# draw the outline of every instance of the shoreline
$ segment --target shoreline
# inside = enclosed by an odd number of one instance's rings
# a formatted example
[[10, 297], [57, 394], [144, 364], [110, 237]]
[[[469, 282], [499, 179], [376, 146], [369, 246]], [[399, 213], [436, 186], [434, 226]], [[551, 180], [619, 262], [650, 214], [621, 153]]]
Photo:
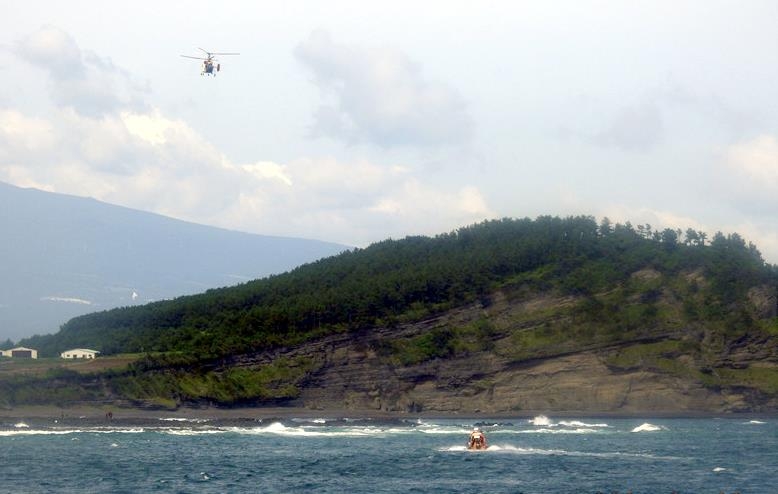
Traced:
[[775, 418], [778, 413], [685, 411], [539, 411], [493, 412], [394, 412], [377, 410], [339, 409], [317, 409], [290, 407], [280, 407], [198, 408], [182, 407], [175, 409], [157, 409], [122, 407], [105, 405], [97, 406], [84, 405], [69, 407], [45, 406], [24, 406], [12, 408], [0, 408], [0, 427], [8, 427], [20, 422], [30, 425], [51, 427], [69, 425], [95, 426], [120, 425], [158, 425], [174, 426], [178, 424], [190, 426], [194, 423], [203, 424], [207, 422], [209, 426], [254, 424], [295, 419], [364, 420], [379, 422], [395, 422], [420, 419], [462, 419], [470, 421], [499, 420], [527, 420], [539, 416], [556, 418], [674, 419], [726, 419], [731, 418], [744, 419]]

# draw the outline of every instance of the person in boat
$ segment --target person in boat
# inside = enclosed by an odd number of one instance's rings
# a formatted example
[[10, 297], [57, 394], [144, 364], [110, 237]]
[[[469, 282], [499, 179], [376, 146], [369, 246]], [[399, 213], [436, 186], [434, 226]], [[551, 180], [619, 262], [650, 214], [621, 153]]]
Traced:
[[476, 426], [471, 433], [469, 438], [468, 445], [468, 449], [487, 449], [487, 443], [486, 438], [482, 431]]

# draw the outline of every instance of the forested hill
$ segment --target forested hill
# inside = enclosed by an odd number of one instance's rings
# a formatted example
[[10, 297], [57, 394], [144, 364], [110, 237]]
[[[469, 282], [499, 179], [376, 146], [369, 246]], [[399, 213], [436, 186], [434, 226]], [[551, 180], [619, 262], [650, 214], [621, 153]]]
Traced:
[[[775, 267], [765, 263], [755, 246], [736, 234], [717, 234], [709, 239], [703, 232], [672, 230], [655, 231], [648, 225], [613, 224], [586, 216], [562, 218], [506, 219], [485, 222], [433, 237], [410, 237], [400, 240], [388, 240], [302, 266], [284, 274], [169, 301], [90, 314], [70, 320], [57, 334], [23, 340], [20, 344], [37, 348], [42, 355], [52, 356], [67, 348], [82, 347], [99, 349], [104, 355], [131, 352], [186, 352], [204, 359], [287, 346], [326, 335], [417, 321], [472, 302], [490, 303], [490, 294], [506, 285], [537, 293], [551, 292], [591, 301], [586, 308], [596, 320], [607, 308], [594, 296], [626, 282], [636, 272], [647, 269], [673, 277], [681, 273], [704, 273], [705, 283], [693, 289], [701, 293], [683, 306], [685, 321], [718, 319], [731, 327], [748, 327], [753, 321], [746, 307], [748, 291], [759, 286], [774, 290], [778, 280]], [[661, 287], [640, 295], [646, 299], [637, 305], [639, 324], [653, 325], [662, 314], [656, 305]], [[766, 311], [774, 317], [774, 297], [768, 299]]]

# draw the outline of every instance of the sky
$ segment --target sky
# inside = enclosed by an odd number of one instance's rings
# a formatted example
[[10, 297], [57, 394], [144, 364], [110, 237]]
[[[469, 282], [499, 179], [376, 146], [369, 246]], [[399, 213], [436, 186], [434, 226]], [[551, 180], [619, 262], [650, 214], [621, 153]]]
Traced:
[[[756, 245], [769, 263], [778, 260], [778, 1], [404, 1], [165, 2], [138, 0], [131, 2], [4, 0], [0, 25], [0, 182], [95, 199], [198, 223], [259, 234], [311, 238], [362, 247], [389, 238], [443, 233], [490, 218], [584, 215], [663, 228], [739, 234]], [[179, 55], [200, 56], [201, 50], [241, 53], [217, 57], [222, 66], [216, 77], [200, 76], [200, 62]]]

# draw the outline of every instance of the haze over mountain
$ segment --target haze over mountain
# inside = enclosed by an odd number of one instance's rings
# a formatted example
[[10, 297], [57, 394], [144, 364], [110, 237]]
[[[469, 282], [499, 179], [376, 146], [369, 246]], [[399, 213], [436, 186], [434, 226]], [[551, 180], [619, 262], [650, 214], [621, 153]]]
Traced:
[[121, 306], [135, 305], [204, 291], [210, 288], [231, 285], [286, 271], [301, 264], [344, 251], [348, 246], [314, 240], [256, 235], [195, 224], [158, 215], [104, 203], [91, 199], [21, 188], [0, 182], [0, 230], [3, 240], [0, 244], [0, 340], [16, 340], [30, 335], [56, 332], [61, 324], [74, 316]]

